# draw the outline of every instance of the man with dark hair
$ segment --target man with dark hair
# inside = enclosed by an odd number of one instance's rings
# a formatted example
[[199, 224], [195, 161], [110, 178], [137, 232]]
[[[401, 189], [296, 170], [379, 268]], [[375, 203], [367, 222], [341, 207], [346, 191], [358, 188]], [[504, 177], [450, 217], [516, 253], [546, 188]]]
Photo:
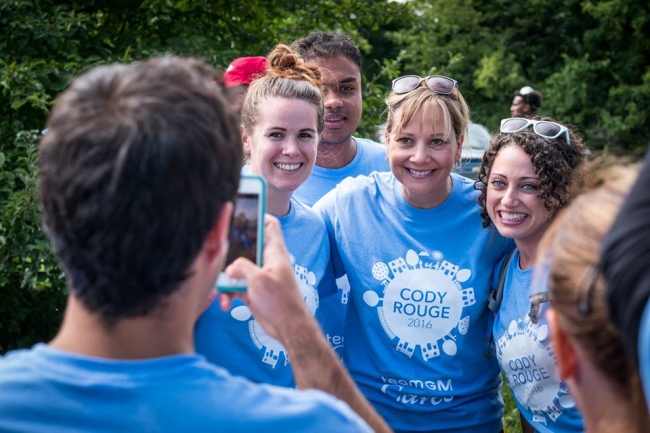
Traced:
[[[311, 206], [344, 179], [351, 176], [367, 175], [374, 171], [389, 171], [385, 146], [368, 139], [353, 137], [361, 119], [362, 109], [362, 97], [361, 54], [359, 49], [350, 38], [341, 33], [316, 30], [304, 37], [293, 42], [291, 46], [305, 61], [310, 61], [319, 65], [323, 79], [323, 100], [325, 111], [325, 125], [320, 137], [315, 165], [310, 176], [294, 193], [294, 197], [306, 204]], [[338, 293], [320, 300], [319, 319], [329, 342], [336, 351], [341, 353], [344, 347], [343, 332], [343, 323], [350, 287], [346, 276], [341, 276], [337, 281]]]
[[[242, 152], [236, 120], [215, 81], [214, 71], [199, 61], [165, 57], [131, 64], [98, 67], [76, 79], [56, 101], [40, 146], [39, 192], [44, 226], [68, 279], [69, 297], [62, 327], [51, 343], [9, 353], [0, 359], [0, 431], [260, 431], [366, 431], [369, 427], [344, 403], [316, 390], [302, 391], [258, 385], [230, 375], [194, 353], [193, 329], [196, 319], [215, 293], [214, 287], [227, 250], [227, 235], [239, 179], [239, 164]], [[387, 427], [354, 386], [301, 300], [276, 219], [267, 219], [263, 269], [242, 258], [226, 269], [230, 276], [248, 280], [248, 292], [243, 297], [266, 332], [283, 343], [291, 357], [299, 388], [318, 388], [342, 398], [377, 431]], [[227, 309], [232, 298], [221, 293], [220, 305]]]
[[304, 37], [293, 42], [291, 47], [306, 61], [310, 61], [319, 65], [323, 74], [324, 89], [323, 98], [325, 109], [325, 126], [320, 139], [315, 167], [310, 177], [293, 195], [301, 201], [311, 206], [325, 194], [335, 187], [340, 181], [350, 176], [366, 175], [374, 171], [388, 171], [385, 147], [370, 140], [353, 137], [361, 119], [362, 101], [361, 53], [353, 41], [343, 34], [335, 32], [325, 32], [316, 30]]
[[525, 86], [514, 93], [514, 97], [510, 108], [511, 116], [514, 117], [532, 117], [537, 115], [537, 110], [542, 107], [542, 96], [540, 92], [529, 86]]

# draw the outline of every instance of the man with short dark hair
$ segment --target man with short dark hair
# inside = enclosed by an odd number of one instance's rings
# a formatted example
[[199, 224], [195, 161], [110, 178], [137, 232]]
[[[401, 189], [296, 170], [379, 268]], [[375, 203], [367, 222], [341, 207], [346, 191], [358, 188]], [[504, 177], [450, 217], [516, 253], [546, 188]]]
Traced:
[[525, 86], [514, 93], [514, 97], [510, 108], [511, 116], [514, 117], [532, 117], [537, 115], [537, 110], [541, 108], [542, 104], [542, 96], [540, 92], [529, 86]]
[[361, 52], [351, 39], [343, 34], [335, 32], [325, 32], [316, 30], [304, 37], [293, 42], [291, 46], [304, 60], [316, 63], [321, 69], [324, 84], [323, 99], [325, 110], [325, 126], [319, 143], [316, 163], [311, 175], [293, 195], [299, 200], [311, 206], [344, 179], [350, 176], [367, 175], [374, 171], [389, 171], [386, 156], [385, 146], [367, 139], [353, 137], [361, 119], [362, 101]]
[[[315, 165], [310, 176], [294, 193], [294, 197], [306, 204], [311, 206], [345, 178], [369, 174], [374, 171], [389, 171], [385, 146], [368, 139], [363, 139], [353, 136], [361, 120], [362, 108], [362, 63], [360, 50], [349, 37], [341, 33], [316, 30], [304, 37], [293, 42], [291, 46], [304, 60], [318, 64], [321, 70], [323, 79], [323, 100], [325, 111], [325, 124], [320, 139]], [[350, 288], [347, 278], [344, 274], [337, 279], [338, 293], [320, 300], [319, 318], [324, 331], [333, 348], [340, 354], [344, 350], [343, 323]]]
[[[98, 67], [76, 79], [56, 101], [40, 146], [39, 192], [44, 226], [67, 277], [70, 294], [61, 330], [49, 344], [12, 352], [0, 358], [0, 431], [362, 431], [370, 429], [351, 407], [376, 430], [387, 431], [387, 427], [355, 387], [327, 343], [299, 295], [277, 221], [267, 218], [263, 269], [242, 258], [226, 269], [230, 276], [248, 280], [248, 292], [243, 296], [256, 318], [270, 335], [282, 342], [291, 357], [298, 388], [318, 388], [345, 399], [349, 406], [317, 390], [301, 391], [254, 384], [209, 364], [194, 352], [192, 327], [214, 293], [215, 282], [223, 264], [228, 244], [227, 235], [239, 179], [239, 163], [242, 153], [237, 122], [215, 81], [214, 71], [199, 61], [167, 57], [132, 64]], [[227, 309], [232, 298], [222, 293], [219, 302]]]

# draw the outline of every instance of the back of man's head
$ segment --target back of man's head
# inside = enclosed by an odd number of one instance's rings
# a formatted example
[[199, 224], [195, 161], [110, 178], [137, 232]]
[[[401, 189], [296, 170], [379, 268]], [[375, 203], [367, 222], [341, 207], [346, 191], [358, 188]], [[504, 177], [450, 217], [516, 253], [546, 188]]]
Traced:
[[358, 66], [360, 71], [362, 66], [360, 50], [352, 40], [344, 34], [335, 32], [327, 32], [316, 30], [306, 36], [297, 40], [292, 43], [291, 48], [301, 57], [307, 61], [313, 60], [317, 58], [328, 58], [340, 56], [346, 57]]
[[40, 145], [39, 189], [44, 228], [52, 240], [57, 255], [66, 272], [71, 294], [109, 325], [122, 318], [140, 316], [151, 312], [188, 277], [188, 270], [225, 203], [234, 199], [237, 190], [242, 152], [236, 121], [218, 87], [213, 83], [216, 72], [198, 60], [165, 57], [126, 65], [100, 66], [77, 78], [58, 99], [48, 121], [48, 130]]

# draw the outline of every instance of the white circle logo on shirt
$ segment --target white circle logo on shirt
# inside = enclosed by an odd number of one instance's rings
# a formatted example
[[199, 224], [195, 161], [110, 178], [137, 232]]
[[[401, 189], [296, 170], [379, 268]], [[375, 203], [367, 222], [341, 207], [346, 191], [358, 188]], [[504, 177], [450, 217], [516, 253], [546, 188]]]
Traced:
[[418, 346], [423, 359], [427, 360], [439, 356], [442, 352], [449, 356], [454, 356], [457, 352], [456, 338], [467, 333], [470, 325], [468, 316], [463, 317], [463, 308], [475, 304], [473, 288], [465, 289], [460, 285], [471, 277], [470, 269], [463, 269], [443, 259], [443, 254], [438, 251], [431, 253], [409, 250], [404, 258], [400, 257], [387, 263], [379, 262], [374, 264], [371, 271], [374, 278], [382, 282], [384, 289], [382, 298], [373, 290], [366, 291], [363, 295], [364, 302], [371, 307], [376, 306], [380, 322], [385, 332], [392, 339], [399, 338], [395, 349], [411, 358]]
[[[244, 305], [234, 308], [231, 312], [231, 316], [237, 320], [242, 321], [249, 321], [248, 324], [250, 335], [253, 342], [258, 349], [264, 348], [264, 353], [261, 361], [275, 368], [281, 356], [283, 356], [285, 367], [290, 361], [285, 348], [279, 341], [269, 336], [257, 321], [253, 318], [250, 309]], [[317, 282], [315, 274], [304, 267], [295, 264], [295, 258], [291, 256], [294, 271], [300, 292], [309, 311], [314, 316], [319, 304], [319, 300], [318, 293], [315, 288]]]
[[523, 320], [519, 319], [511, 321], [505, 333], [497, 340], [497, 355], [510, 387], [516, 395], [519, 402], [532, 412], [534, 421], [546, 424], [547, 418], [553, 421], [557, 420], [564, 410], [574, 407], [575, 403], [570, 395], [566, 384], [560, 380], [555, 371], [556, 358], [550, 343], [548, 326], [544, 324], [534, 324], [527, 315]]

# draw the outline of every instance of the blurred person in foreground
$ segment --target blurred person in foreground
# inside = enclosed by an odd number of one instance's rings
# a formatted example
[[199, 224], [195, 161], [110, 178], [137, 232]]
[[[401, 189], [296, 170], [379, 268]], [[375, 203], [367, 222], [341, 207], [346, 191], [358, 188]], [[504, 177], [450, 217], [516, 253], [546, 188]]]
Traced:
[[[193, 329], [196, 319], [215, 295], [215, 284], [228, 248], [227, 236], [238, 185], [242, 149], [238, 124], [215, 80], [216, 73], [200, 61], [166, 57], [126, 65], [100, 66], [76, 79], [57, 100], [47, 124], [49, 130], [40, 143], [39, 190], [44, 226], [68, 279], [69, 297], [62, 326], [53, 341], [0, 357], [0, 431], [262, 431], [370, 431], [369, 426], [344, 403], [316, 390], [301, 391], [254, 384], [208, 363], [194, 352]], [[297, 288], [276, 218], [267, 217], [263, 269], [241, 257], [225, 270], [231, 277], [247, 279], [248, 291], [243, 298], [267, 332], [288, 348], [298, 388], [318, 388], [345, 399], [375, 430], [387, 431], [383, 422], [356, 389], [307, 310]], [[218, 302], [226, 310], [233, 297], [222, 293]]]
[[541, 268], [548, 273], [551, 307], [547, 312], [557, 359], [557, 373], [568, 383], [569, 389], [583, 417], [585, 433], [629, 432], [638, 433], [650, 431], [650, 420], [642, 391], [638, 372], [631, 358], [626, 355], [621, 337], [609, 317], [605, 294], [605, 281], [602, 276], [599, 256], [602, 239], [609, 229], [636, 177], [637, 171], [635, 167], [615, 165], [596, 175], [587, 191], [577, 197], [556, 219], [543, 238], [540, 246]]
[[620, 331], [629, 356], [639, 368], [645, 392], [646, 401], [650, 403], [650, 188], [650, 154], [647, 154], [644, 166], [621, 211], [603, 242], [602, 255], [602, 267], [604, 276], [607, 282], [607, 297], [612, 319]]

